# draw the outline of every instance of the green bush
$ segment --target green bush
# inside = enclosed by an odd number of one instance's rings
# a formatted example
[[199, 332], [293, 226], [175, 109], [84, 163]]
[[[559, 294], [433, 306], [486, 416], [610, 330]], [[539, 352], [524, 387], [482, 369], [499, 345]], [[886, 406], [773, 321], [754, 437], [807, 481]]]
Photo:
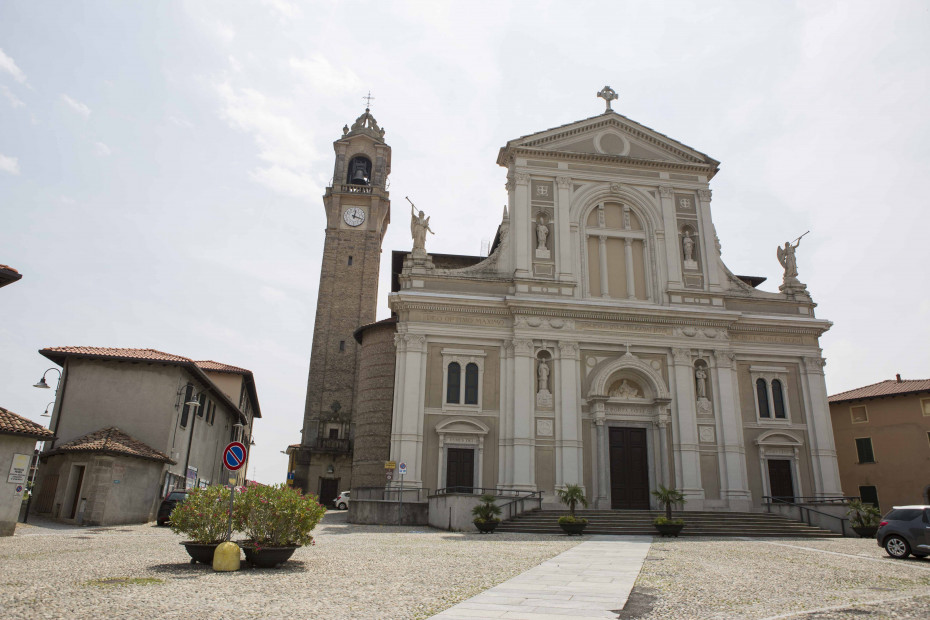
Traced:
[[501, 520], [496, 516], [501, 514], [502, 509], [495, 504], [496, 497], [491, 494], [485, 494], [480, 497], [480, 503], [472, 508], [471, 514], [475, 517], [474, 522], [498, 522]]
[[880, 511], [874, 505], [857, 500], [851, 500], [848, 505], [847, 515], [851, 517], [851, 522], [854, 527], [875, 527], [879, 525], [881, 517]]
[[300, 546], [313, 544], [312, 532], [327, 510], [318, 503], [316, 495], [302, 495], [294, 489], [285, 485], [276, 485], [270, 486], [256, 485], [248, 487], [236, 497], [236, 508], [234, 512], [234, 524], [237, 530], [243, 532], [249, 541], [258, 546], [274, 547], [295, 545]]
[[226, 540], [227, 536], [229, 520], [229, 489], [221, 486], [193, 489], [189, 491], [186, 500], [176, 505], [170, 516], [170, 524], [171, 530], [178, 534], [186, 535], [191, 542], [207, 544], [218, 543]]
[[558, 522], [560, 525], [565, 524], [587, 524], [588, 522], [587, 518], [576, 517], [569, 515], [559, 517]]
[[653, 521], [654, 525], [683, 525], [684, 523], [683, 519], [680, 518], [670, 519], [666, 517], [660, 516]]

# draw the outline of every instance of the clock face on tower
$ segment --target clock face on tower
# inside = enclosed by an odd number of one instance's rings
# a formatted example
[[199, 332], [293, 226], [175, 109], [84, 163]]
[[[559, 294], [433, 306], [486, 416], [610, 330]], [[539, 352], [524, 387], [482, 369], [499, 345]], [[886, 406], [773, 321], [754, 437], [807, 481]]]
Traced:
[[346, 223], [350, 226], [356, 227], [360, 225], [365, 221], [366, 215], [364, 210], [359, 207], [349, 207], [344, 213], [343, 218]]

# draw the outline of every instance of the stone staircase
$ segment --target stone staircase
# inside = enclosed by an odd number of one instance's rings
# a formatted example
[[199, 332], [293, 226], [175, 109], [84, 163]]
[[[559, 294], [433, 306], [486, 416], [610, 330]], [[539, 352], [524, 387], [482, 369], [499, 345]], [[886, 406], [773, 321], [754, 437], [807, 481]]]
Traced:
[[[794, 537], [842, 537], [839, 534], [778, 515], [766, 513], [694, 512], [673, 512], [673, 517], [685, 519], [685, 526], [679, 536]], [[584, 534], [647, 535], [658, 535], [652, 523], [653, 519], [665, 513], [657, 511], [635, 510], [583, 510], [575, 514], [589, 520]], [[533, 510], [502, 522], [496, 531], [503, 532], [562, 534], [557, 518], [569, 514], [567, 510]]]

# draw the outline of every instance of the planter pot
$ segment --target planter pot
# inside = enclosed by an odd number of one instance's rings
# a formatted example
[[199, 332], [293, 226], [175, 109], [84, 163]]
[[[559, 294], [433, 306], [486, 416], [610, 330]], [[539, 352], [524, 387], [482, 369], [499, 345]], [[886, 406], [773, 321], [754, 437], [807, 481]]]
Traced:
[[581, 523], [578, 522], [574, 523], [559, 523], [560, 528], [569, 536], [574, 535], [581, 535], [586, 527], [588, 523], [584, 522]]
[[243, 542], [239, 545], [243, 550], [245, 555], [246, 561], [258, 568], [273, 568], [286, 561], [291, 557], [298, 547], [297, 545], [276, 547], [258, 547], [249, 542]]
[[487, 521], [477, 521], [472, 521], [480, 533], [492, 533], [496, 529], [500, 522], [499, 520]]
[[179, 543], [185, 547], [191, 558], [190, 564], [195, 564], [198, 562], [208, 565], [212, 565], [214, 553], [216, 548], [220, 543], [202, 543], [187, 541]]
[[855, 526], [852, 528], [861, 538], [875, 538], [878, 528], [877, 526]]
[[654, 526], [661, 536], [665, 537], [670, 536], [677, 537], [683, 528], [685, 524], [654, 524]]

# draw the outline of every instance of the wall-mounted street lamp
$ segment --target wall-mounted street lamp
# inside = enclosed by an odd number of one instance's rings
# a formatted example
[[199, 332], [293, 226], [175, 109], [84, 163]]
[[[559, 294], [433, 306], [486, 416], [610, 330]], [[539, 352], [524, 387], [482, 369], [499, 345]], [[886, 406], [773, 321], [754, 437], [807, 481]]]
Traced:
[[[41, 378], [33, 387], [44, 389], [50, 389], [50, 387], [46, 381], [46, 376], [48, 372], [53, 370], [59, 373], [58, 381], [59, 385], [61, 380], [62, 374], [58, 368], [53, 367], [46, 370], [43, 374]], [[57, 385], [56, 388], [57, 391]]]
[[40, 414], [40, 417], [50, 417], [49, 408], [50, 408], [54, 405], [54, 401], [53, 401], [49, 403], [48, 404], [43, 414]]
[[178, 403], [183, 399], [182, 394], [186, 394], [189, 390], [190, 395], [184, 403], [184, 405], [190, 408], [191, 419], [189, 437], [185, 460], [183, 475], [184, 475], [185, 489], [187, 489], [187, 484], [190, 456], [194, 438], [194, 429], [197, 417], [197, 410], [200, 406], [199, 398], [201, 394], [197, 394], [194, 385], [188, 382], [185, 386], [181, 387], [178, 393]]

